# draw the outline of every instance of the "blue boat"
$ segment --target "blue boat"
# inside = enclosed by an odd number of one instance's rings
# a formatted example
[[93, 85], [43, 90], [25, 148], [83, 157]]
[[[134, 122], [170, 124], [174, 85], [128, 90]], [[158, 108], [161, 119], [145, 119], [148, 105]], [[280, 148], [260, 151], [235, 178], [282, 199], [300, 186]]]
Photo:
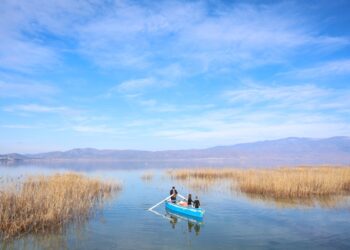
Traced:
[[174, 203], [167, 201], [166, 200], [165, 205], [166, 209], [172, 212], [188, 216], [201, 219], [203, 218], [205, 210], [204, 210], [201, 208], [194, 208], [190, 206], [184, 206]]

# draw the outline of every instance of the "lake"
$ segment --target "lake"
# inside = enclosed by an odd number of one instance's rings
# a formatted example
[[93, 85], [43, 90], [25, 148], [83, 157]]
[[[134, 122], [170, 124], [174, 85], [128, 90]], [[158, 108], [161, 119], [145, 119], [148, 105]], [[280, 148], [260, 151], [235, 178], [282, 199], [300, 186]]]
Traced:
[[[116, 169], [96, 170], [79, 168], [79, 171], [91, 176], [95, 176], [108, 180], [118, 180], [122, 182], [124, 188], [114, 198], [106, 203], [101, 210], [88, 220], [68, 226], [65, 230], [45, 235], [27, 235], [13, 241], [0, 243], [0, 249], [202, 249], [334, 249], [350, 249], [350, 207], [345, 203], [336, 207], [318, 205], [314, 206], [282, 204], [257, 198], [250, 198], [244, 195], [231, 192], [222, 182], [208, 190], [190, 190], [179, 182], [175, 182], [169, 178], [164, 170], [158, 169], [151, 170], [156, 174], [151, 180], [144, 180], [140, 177], [148, 170], [138, 169]], [[155, 209], [158, 214], [146, 210], [167, 196], [172, 185], [175, 185], [180, 194], [186, 195], [190, 192], [199, 196], [202, 206], [206, 211], [203, 222], [198, 222], [167, 213], [163, 204]], [[66, 168], [52, 168], [29, 166], [21, 167], [0, 167], [0, 175], [5, 182], [23, 175], [42, 174], [50, 174], [70, 170]]]

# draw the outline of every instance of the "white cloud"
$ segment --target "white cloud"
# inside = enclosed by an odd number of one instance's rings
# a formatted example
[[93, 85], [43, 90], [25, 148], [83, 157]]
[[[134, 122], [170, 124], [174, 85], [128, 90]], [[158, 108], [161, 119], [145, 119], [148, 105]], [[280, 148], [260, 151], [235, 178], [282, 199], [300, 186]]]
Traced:
[[190, 143], [198, 143], [209, 146], [263, 140], [267, 138], [272, 139], [284, 138], [289, 136], [304, 137], [327, 137], [339, 135], [350, 135], [350, 124], [346, 121], [330, 114], [310, 114], [307, 112], [291, 112], [285, 111], [257, 110], [251, 111], [247, 110], [224, 109], [222, 110], [215, 110], [196, 116], [187, 116], [172, 118], [157, 125], [157, 131], [153, 131], [152, 135], [160, 138], [179, 141], [187, 141]]
[[58, 57], [55, 52], [55, 51], [42, 45], [29, 41], [25, 41], [22, 39], [13, 39], [5, 37], [2, 40], [0, 48], [0, 67], [30, 73], [34, 69], [47, 69], [51, 67], [58, 62]]
[[39, 113], [49, 113], [68, 114], [73, 114], [78, 112], [78, 111], [65, 106], [50, 106], [34, 104], [23, 104], [21, 105], [16, 105], [6, 106], [2, 109], [7, 112], [20, 112]]
[[0, 80], [0, 97], [17, 98], [33, 98], [31, 97], [40, 98], [44, 98], [48, 96], [52, 96], [52, 95], [57, 93], [60, 90], [56, 87], [51, 85], [45, 84], [36, 83], [25, 81], [22, 82], [24, 83], [19, 83], [5, 82]]
[[0, 127], [4, 128], [15, 129], [38, 129], [43, 127], [36, 125], [20, 124], [2, 124], [4, 125], [0, 125]]
[[224, 100], [230, 102], [231, 106], [221, 109], [217, 108], [194, 114], [186, 113], [176, 117], [172, 117], [157, 126], [158, 130], [154, 132], [154, 136], [181, 141], [189, 141], [203, 143], [211, 142], [207, 145], [263, 140], [267, 138], [273, 139], [291, 136], [306, 137], [324, 137], [340, 135], [350, 135], [350, 125], [349, 121], [350, 109], [350, 92], [343, 89], [322, 88], [309, 84], [305, 85], [283, 86], [276, 85], [272, 86], [251, 85], [227, 91], [223, 94]]
[[271, 85], [251, 84], [236, 89], [228, 90], [223, 93], [223, 97], [231, 104], [249, 105], [259, 109], [273, 108], [281, 110], [286, 110], [319, 111], [325, 109], [337, 109], [337, 111], [350, 108], [350, 91], [346, 89], [336, 89], [319, 87], [313, 84], [285, 85]]
[[314, 85], [309, 84], [303, 85], [277, 85], [273, 86], [259, 85], [254, 84], [231, 90], [224, 92], [224, 97], [227, 97], [227, 100], [232, 103], [242, 102], [249, 103], [265, 102], [284, 101], [299, 101], [322, 97], [328, 94], [328, 92], [326, 89], [322, 89]]
[[[302, 137], [330, 137], [340, 135], [344, 135], [349, 136], [350, 126], [348, 123], [330, 123], [325, 122], [319, 123], [307, 123], [303, 121], [295, 121], [292, 123], [270, 124], [238, 123], [234, 124], [230, 126], [216, 127], [208, 131], [203, 131], [192, 129], [182, 130], [184, 129], [162, 130], [155, 133], [155, 136], [171, 139], [193, 142], [193, 141], [202, 142], [212, 146], [213, 145], [221, 145], [224, 143], [234, 143], [249, 142], [263, 140], [267, 138], [272, 139], [277, 139], [289, 136]], [[211, 143], [207, 143], [209, 139]]]
[[[117, 85], [109, 89], [106, 94], [102, 95], [102, 97], [109, 98], [115, 94], [115, 93], [119, 93], [130, 100], [133, 100], [144, 106], [151, 105], [150, 100], [143, 100], [142, 97], [146, 92], [150, 92], [152, 91], [170, 87], [175, 84], [171, 82], [166, 80], [159, 79], [152, 77], [142, 78], [128, 80], [124, 81]], [[155, 104], [153, 100], [153, 104]]]
[[118, 85], [116, 88], [119, 92], [137, 92], [146, 88], [157, 86], [157, 83], [155, 79], [153, 78], [144, 78], [140, 79], [136, 79], [125, 81]]
[[327, 36], [321, 35], [309, 22], [306, 18], [299, 15], [297, 7], [290, 4], [261, 5], [237, 4], [221, 8], [217, 6], [209, 11], [209, 6], [203, 2], [194, 3], [172, 2], [161, 2], [155, 6], [132, 4], [116, 4], [105, 16], [90, 20], [82, 27], [77, 27], [82, 52], [98, 64], [102, 66], [131, 67], [144, 69], [157, 67], [159, 58], [162, 61], [175, 61], [193, 70], [198, 67], [208, 69], [208, 67], [234, 64], [238, 66], [253, 66], [257, 64], [279, 63], [285, 61], [285, 56], [298, 51], [295, 50], [312, 46], [314, 51], [340, 48], [349, 44], [349, 39], [343, 37]]
[[0, 35], [1, 39], [0, 50], [0, 67], [10, 70], [29, 72], [36, 68], [46, 68], [51, 66], [58, 61], [57, 55], [54, 50], [50, 49], [37, 39], [33, 37], [29, 37], [23, 34], [30, 28], [29, 22], [30, 24], [32, 20], [28, 17], [32, 14], [28, 13], [18, 6], [12, 1], [6, 1], [1, 5], [2, 17], [0, 23]]
[[86, 133], [106, 133], [110, 134], [111, 133], [115, 133], [116, 131], [115, 129], [104, 125], [74, 125], [76, 126], [72, 126], [71, 129], [77, 132]]
[[[0, 36], [6, 38], [0, 47], [0, 57], [2, 51], [2, 66], [22, 68], [33, 66], [45, 66], [55, 62], [62, 48], [48, 46], [38, 34], [43, 31], [74, 41], [78, 45], [75, 51], [88, 58], [101, 67], [123, 67], [146, 70], [166, 64], [175, 64], [194, 72], [224, 65], [251, 66], [285, 61], [285, 56], [294, 53], [298, 49], [312, 46], [314, 51], [327, 48], [337, 49], [349, 44], [349, 38], [322, 35], [312, 24], [313, 20], [301, 15], [299, 7], [290, 3], [281, 3], [268, 5], [232, 4], [208, 4], [204, 2], [161, 2], [145, 4], [125, 1], [70, 1], [66, 0], [49, 3], [40, 0], [30, 1], [6, 1], [3, 5], [3, 17], [0, 23]], [[173, 73], [178, 74], [173, 67]]]
[[341, 60], [338, 60], [325, 62], [318, 65], [294, 70], [280, 75], [284, 75], [292, 77], [303, 78], [312, 78], [331, 77], [345, 75], [350, 75], [350, 59], [345, 59]]

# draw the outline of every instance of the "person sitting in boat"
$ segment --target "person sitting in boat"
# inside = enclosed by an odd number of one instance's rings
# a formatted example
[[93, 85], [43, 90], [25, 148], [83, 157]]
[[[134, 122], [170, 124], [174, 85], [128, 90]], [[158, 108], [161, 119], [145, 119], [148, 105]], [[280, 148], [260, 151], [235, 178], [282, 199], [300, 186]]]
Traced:
[[196, 196], [194, 201], [193, 202], [195, 208], [199, 208], [200, 206], [200, 202], [198, 198], [198, 196]]
[[171, 201], [172, 203], [176, 203], [176, 197], [178, 193], [174, 186], [173, 186], [171, 190], [170, 189]]
[[191, 194], [188, 195], [187, 204], [189, 206], [191, 206], [193, 202]]

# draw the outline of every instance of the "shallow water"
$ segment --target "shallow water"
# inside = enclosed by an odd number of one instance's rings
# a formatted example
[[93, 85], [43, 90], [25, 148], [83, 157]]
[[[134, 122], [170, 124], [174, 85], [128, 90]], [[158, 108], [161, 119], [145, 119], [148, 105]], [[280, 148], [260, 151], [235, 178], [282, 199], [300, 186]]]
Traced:
[[[120, 180], [123, 184], [123, 190], [111, 201], [106, 204], [101, 212], [89, 220], [79, 225], [72, 225], [62, 232], [58, 232], [45, 235], [28, 235], [11, 242], [0, 242], [0, 249], [203, 249], [350, 249], [350, 209], [347, 205], [336, 208], [330, 208], [299, 206], [279, 206], [272, 202], [254, 198], [250, 198], [229, 192], [222, 184], [209, 191], [197, 192], [188, 189], [179, 183], [175, 183], [165, 176], [165, 172], [158, 169], [153, 171], [156, 175], [149, 182], [140, 179], [145, 170], [107, 170], [93, 171], [89, 169], [85, 174], [112, 180]], [[147, 209], [168, 195], [169, 190], [172, 185], [176, 185], [178, 192], [185, 195], [189, 192], [199, 195], [203, 207], [206, 211], [205, 217], [202, 223], [195, 223], [179, 217], [167, 215], [163, 204], [156, 209], [162, 216], [151, 213]], [[53, 169], [27, 166], [23, 167], [10, 167], [0, 168], [0, 182], [15, 180], [18, 176], [34, 174], [51, 174], [55, 172], [67, 170], [57, 168]]]

